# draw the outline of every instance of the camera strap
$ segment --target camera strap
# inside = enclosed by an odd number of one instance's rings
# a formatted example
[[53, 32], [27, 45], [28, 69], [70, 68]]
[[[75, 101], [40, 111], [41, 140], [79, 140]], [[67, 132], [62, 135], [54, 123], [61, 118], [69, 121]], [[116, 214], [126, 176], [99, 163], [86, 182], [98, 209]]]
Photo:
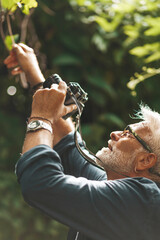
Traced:
[[[75, 129], [74, 138], [76, 145], [77, 148], [79, 152], [88, 162], [96, 167], [101, 169], [101, 170], [105, 171], [104, 168], [97, 164], [96, 159], [97, 158], [103, 165], [103, 162], [93, 153], [85, 146], [82, 136], [81, 125], [80, 118], [83, 111], [83, 108], [82, 107], [80, 108], [76, 98], [72, 92], [71, 97], [75, 103], [77, 107], [78, 113], [76, 117]], [[79, 128], [79, 133], [81, 138], [84, 149], [87, 150], [88, 153], [94, 157], [92, 158], [82, 150], [81, 146], [79, 145], [78, 138], [78, 130]]]

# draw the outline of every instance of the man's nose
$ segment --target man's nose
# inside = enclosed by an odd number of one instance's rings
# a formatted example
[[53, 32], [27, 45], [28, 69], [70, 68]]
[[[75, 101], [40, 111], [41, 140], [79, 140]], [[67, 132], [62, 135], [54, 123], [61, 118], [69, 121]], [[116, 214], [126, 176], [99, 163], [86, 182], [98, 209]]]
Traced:
[[110, 136], [113, 141], [118, 141], [120, 139], [121, 135], [122, 132], [118, 131], [115, 131], [111, 133]]

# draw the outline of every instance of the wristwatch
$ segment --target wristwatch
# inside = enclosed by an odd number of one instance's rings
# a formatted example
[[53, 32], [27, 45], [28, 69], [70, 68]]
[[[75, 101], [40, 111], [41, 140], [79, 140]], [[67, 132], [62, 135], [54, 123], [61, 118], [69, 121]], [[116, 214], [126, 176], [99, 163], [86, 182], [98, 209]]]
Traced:
[[30, 121], [32, 122], [28, 123], [27, 128], [27, 132], [31, 132], [41, 129], [45, 129], [52, 133], [52, 127], [48, 124], [46, 122], [39, 120], [33, 120], [35, 121]]

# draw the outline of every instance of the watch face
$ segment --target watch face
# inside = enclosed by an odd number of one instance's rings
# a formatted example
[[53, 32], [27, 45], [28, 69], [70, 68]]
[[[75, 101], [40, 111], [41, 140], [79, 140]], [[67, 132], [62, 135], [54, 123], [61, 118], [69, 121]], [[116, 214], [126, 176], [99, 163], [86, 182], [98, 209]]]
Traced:
[[30, 122], [27, 126], [27, 132], [33, 132], [40, 129], [45, 129], [48, 130], [52, 135], [52, 127], [48, 124], [44, 122], [39, 120], [37, 120]]
[[38, 121], [34, 121], [30, 123], [29, 126], [30, 129], [34, 129], [38, 127], [40, 124], [40, 122]]

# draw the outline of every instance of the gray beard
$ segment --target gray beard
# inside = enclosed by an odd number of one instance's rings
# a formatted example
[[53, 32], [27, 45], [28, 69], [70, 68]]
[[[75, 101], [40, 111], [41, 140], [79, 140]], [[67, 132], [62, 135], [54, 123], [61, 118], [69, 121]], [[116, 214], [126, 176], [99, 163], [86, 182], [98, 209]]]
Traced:
[[103, 166], [102, 164], [98, 159], [97, 162], [97, 163], [105, 168], [106, 172], [108, 167], [108, 170], [112, 170], [117, 172], [118, 173], [128, 173], [132, 171], [133, 170], [135, 155], [136, 157], [137, 152], [132, 153], [134, 154], [129, 154], [123, 153], [120, 151], [116, 149], [117, 150], [113, 153], [112, 151], [111, 154], [110, 154], [106, 152], [100, 152], [102, 151], [97, 152], [96, 156], [101, 159], [102, 163], [103, 162]]

